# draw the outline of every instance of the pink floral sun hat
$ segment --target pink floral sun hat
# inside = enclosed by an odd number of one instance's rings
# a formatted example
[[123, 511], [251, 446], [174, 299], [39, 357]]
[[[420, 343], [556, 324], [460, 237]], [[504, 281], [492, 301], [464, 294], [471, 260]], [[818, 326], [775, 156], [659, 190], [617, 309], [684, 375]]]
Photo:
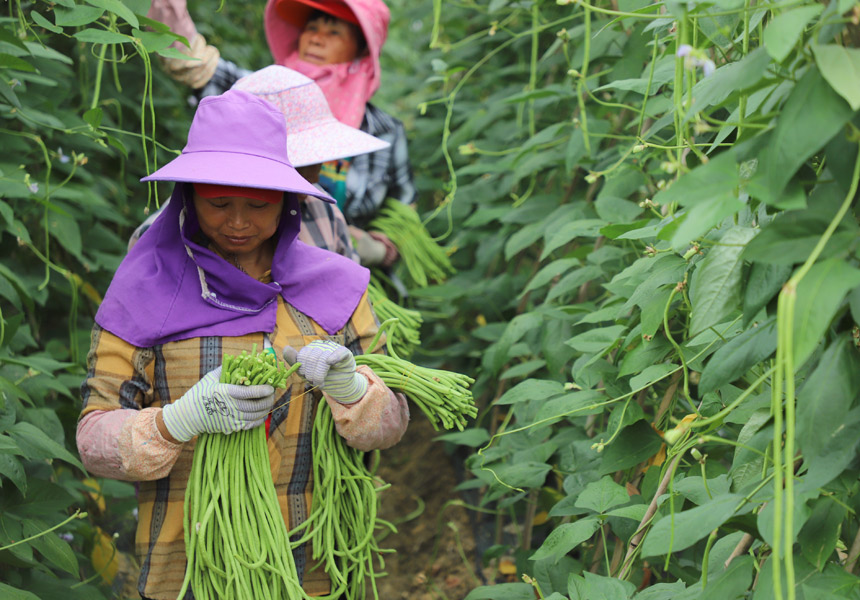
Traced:
[[270, 65], [237, 81], [232, 88], [253, 94], [275, 105], [285, 116], [287, 128], [287, 153], [293, 166], [298, 167], [317, 164], [332, 160], [346, 158], [379, 150], [388, 147], [389, 143], [340, 122], [333, 115], [322, 91], [313, 80], [298, 72], [280, 65]]

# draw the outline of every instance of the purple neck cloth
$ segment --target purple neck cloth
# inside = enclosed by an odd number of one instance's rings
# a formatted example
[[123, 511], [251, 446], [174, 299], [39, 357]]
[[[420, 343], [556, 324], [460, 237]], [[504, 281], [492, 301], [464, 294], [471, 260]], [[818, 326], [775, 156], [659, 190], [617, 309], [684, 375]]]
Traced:
[[295, 194], [285, 193], [284, 211], [276, 234], [278, 238], [272, 265], [272, 283], [263, 283], [242, 272], [214, 252], [192, 241], [199, 228], [192, 201], [184, 197], [185, 184], [177, 183], [170, 201], [163, 212], [121, 263], [95, 316], [96, 324], [136, 347], [149, 347], [173, 341], [206, 336], [239, 336], [257, 332], [272, 332], [275, 328], [278, 293], [289, 304], [315, 321], [330, 335], [346, 326], [367, 288], [370, 271], [339, 254], [307, 245], [296, 239], [300, 226], [300, 209]]

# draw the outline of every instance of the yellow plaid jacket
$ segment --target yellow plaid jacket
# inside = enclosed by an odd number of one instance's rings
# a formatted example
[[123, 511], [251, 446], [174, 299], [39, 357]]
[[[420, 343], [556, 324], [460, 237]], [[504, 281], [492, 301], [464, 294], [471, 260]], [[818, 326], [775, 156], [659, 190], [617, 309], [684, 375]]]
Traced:
[[[237, 337], [208, 337], [183, 340], [148, 348], [135, 347], [97, 326], [93, 329], [87, 376], [82, 385], [82, 417], [92, 411], [161, 407], [179, 398], [207, 373], [222, 363], [223, 354], [238, 354], [256, 344], [259, 352], [264, 346], [264, 333], [258, 333]], [[139, 483], [139, 516], [135, 545], [141, 568], [139, 591], [145, 598], [175, 600], [185, 573], [186, 559], [183, 535], [183, 502], [194, 450], [194, 440], [183, 446], [178, 459], [167, 477]], [[313, 491], [311, 433], [316, 409], [323, 395], [294, 373], [271, 415], [268, 444], [272, 473], [282, 513], [289, 530], [307, 519]], [[330, 339], [347, 347], [355, 354], [365, 353], [378, 330], [378, 323], [365, 294], [347, 326], [331, 337], [315, 322], [278, 298], [276, 329], [268, 336], [279, 356], [285, 345], [299, 349], [313, 340]], [[309, 544], [293, 550], [298, 573], [309, 596], [326, 595], [330, 589], [330, 580], [321, 567], [313, 569], [311, 548]]]

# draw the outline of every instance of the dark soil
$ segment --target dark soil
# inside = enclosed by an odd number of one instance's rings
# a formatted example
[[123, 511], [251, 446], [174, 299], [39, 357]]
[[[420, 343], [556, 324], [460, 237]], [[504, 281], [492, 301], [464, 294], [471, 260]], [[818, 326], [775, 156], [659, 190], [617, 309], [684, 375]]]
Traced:
[[385, 536], [380, 547], [394, 549], [396, 553], [385, 555], [386, 576], [377, 581], [380, 600], [462, 600], [469, 591], [482, 584], [476, 571], [476, 545], [468, 509], [451, 502], [461, 500], [454, 488], [459, 483], [456, 466], [458, 458], [447, 455], [443, 442], [433, 441], [437, 433], [422, 415], [416, 415], [410, 423], [409, 428], [399, 444], [382, 452], [378, 475], [392, 486], [381, 493], [381, 518], [395, 523], [399, 532]]

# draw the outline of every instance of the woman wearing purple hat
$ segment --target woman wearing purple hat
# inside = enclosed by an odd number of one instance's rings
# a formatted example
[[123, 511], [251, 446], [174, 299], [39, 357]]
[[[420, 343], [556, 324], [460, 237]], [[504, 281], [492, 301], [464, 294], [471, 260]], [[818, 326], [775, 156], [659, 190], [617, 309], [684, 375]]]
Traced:
[[[388, 447], [400, 441], [409, 419], [405, 398], [390, 391], [368, 367], [356, 367], [353, 355], [365, 351], [379, 328], [366, 296], [369, 271], [345, 257], [297, 241], [300, 220], [297, 194], [331, 199], [301, 177], [287, 159], [285, 121], [276, 107], [250, 93], [233, 91], [203, 99], [197, 109], [183, 154], [143, 180], [176, 182], [167, 208], [121, 263], [96, 315], [86, 377], [82, 385], [83, 407], [77, 430], [77, 447], [88, 471], [96, 476], [139, 482], [139, 519], [135, 544], [141, 567], [139, 589], [142, 599], [176, 599], [187, 567], [183, 531], [183, 500], [197, 436], [202, 433], [228, 433], [265, 426], [272, 472], [288, 529], [306, 520], [312, 497], [310, 429], [318, 402], [324, 397], [334, 416], [338, 430], [351, 446], [363, 450]], [[283, 393], [268, 386], [236, 386], [218, 383], [223, 355], [250, 351], [255, 343], [302, 362], [300, 372], [310, 383], [294, 375]], [[303, 588], [309, 596], [328, 594], [330, 583], [322, 569], [311, 570], [309, 551], [304, 546], [294, 551]]]

